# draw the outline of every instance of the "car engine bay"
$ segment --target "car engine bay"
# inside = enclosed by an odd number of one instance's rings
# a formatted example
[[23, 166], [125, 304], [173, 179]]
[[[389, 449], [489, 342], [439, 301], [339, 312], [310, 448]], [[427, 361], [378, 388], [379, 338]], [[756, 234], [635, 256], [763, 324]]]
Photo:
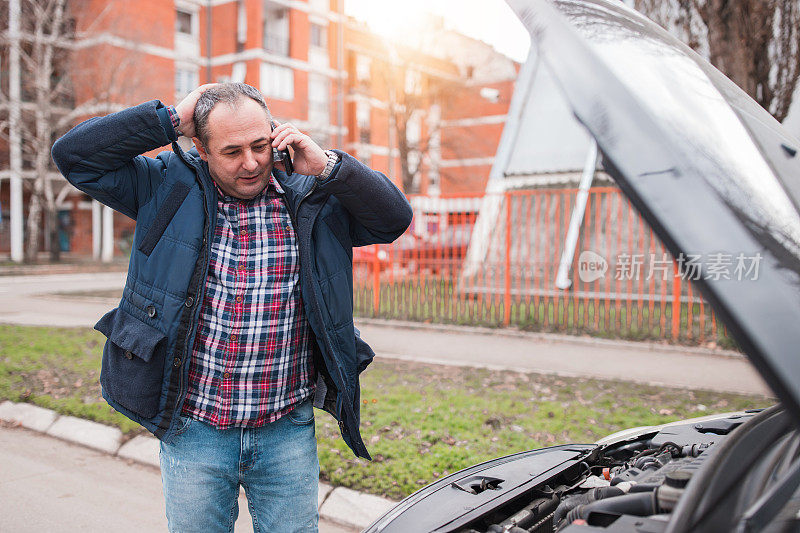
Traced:
[[[552, 533], [621, 532], [664, 533], [707, 531], [762, 531], [779, 532], [800, 531], [800, 499], [797, 488], [800, 483], [800, 437], [785, 412], [777, 406], [766, 410], [743, 413], [708, 421], [673, 425], [658, 431], [598, 446], [584, 457], [525, 494], [494, 509], [463, 527], [437, 529], [462, 533]], [[474, 490], [500, 490], [502, 479], [473, 478]]]

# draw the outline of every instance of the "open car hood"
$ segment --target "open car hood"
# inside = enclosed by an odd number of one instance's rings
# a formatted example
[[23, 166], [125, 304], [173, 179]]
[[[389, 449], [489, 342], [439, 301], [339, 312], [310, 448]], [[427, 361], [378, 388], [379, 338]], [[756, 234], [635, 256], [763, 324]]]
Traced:
[[[800, 421], [800, 170], [800, 144], [775, 119], [709, 63], [651, 21], [616, 0], [507, 0], [531, 34], [533, 47], [563, 93], [576, 118], [594, 138], [603, 156], [604, 166], [674, 256], [701, 255], [700, 280], [695, 282], [741, 347], [788, 410]], [[757, 263], [757, 275], [715, 279], [706, 260], [721, 252], [735, 262], [740, 253], [751, 259], [748, 266]]]

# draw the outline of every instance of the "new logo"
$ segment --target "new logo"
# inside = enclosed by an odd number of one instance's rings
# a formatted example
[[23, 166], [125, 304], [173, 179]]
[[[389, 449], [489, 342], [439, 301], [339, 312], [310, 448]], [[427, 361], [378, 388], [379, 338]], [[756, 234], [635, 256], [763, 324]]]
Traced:
[[590, 250], [583, 250], [578, 259], [578, 274], [581, 281], [588, 283], [595, 281], [603, 277], [608, 270], [608, 263], [604, 257]]

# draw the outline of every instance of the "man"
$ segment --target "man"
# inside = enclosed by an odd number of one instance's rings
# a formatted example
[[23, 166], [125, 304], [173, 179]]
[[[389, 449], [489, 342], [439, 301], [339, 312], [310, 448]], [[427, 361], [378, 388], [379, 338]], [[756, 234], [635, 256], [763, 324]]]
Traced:
[[[174, 108], [156, 100], [78, 125], [53, 145], [53, 157], [60, 170], [75, 187], [137, 221], [127, 281], [119, 307], [104, 316], [95, 327], [108, 337], [103, 356], [101, 377], [102, 393], [111, 406], [150, 430], [161, 440], [161, 471], [170, 531], [231, 531], [238, 513], [236, 502], [240, 484], [245, 488], [256, 531], [316, 531], [318, 463], [311, 404], [336, 416], [343, 438], [357, 456], [370, 458], [359, 433], [359, 374], [374, 356], [352, 325], [352, 246], [394, 241], [409, 226], [412, 214], [405, 196], [383, 175], [369, 169], [342, 151], [325, 151], [289, 123], [274, 126], [261, 93], [246, 84], [213, 84], [199, 87]], [[287, 174], [272, 153], [293, 147], [294, 173]], [[197, 149], [184, 153], [175, 142], [179, 134], [191, 137]], [[173, 149], [153, 159], [139, 155], [171, 142]]]

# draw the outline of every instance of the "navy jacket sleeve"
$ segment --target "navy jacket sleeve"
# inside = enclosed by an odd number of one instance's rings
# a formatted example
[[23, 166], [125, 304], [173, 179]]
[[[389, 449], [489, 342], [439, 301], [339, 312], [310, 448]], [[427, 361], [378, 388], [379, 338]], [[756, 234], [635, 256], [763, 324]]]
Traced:
[[176, 139], [176, 134], [171, 124], [166, 108], [157, 99], [107, 116], [92, 118], [78, 125], [55, 142], [52, 149], [52, 156], [59, 170], [75, 187], [104, 204], [136, 220], [139, 207], [147, 203], [156, 189], [163, 180], [165, 165], [161, 160], [144, 157], [140, 154], [168, 144]]
[[372, 170], [352, 156], [339, 150], [333, 150], [342, 156], [335, 173], [321, 185], [337, 198], [349, 213], [355, 223], [351, 225], [351, 235], [354, 246], [362, 246], [370, 244], [391, 242], [403, 234], [410, 224], [413, 216], [411, 206], [403, 193], [382, 173]]

